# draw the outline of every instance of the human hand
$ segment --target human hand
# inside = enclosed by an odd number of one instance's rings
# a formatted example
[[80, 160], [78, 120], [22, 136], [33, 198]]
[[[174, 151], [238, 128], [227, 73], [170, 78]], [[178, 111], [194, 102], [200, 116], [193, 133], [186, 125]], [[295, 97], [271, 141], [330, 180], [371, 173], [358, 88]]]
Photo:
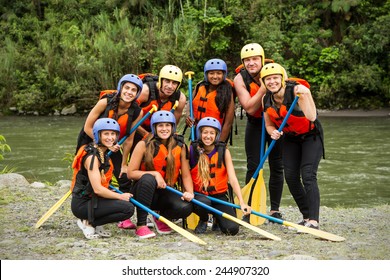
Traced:
[[270, 134], [271, 139], [277, 140], [283, 135], [283, 131], [279, 132], [279, 131], [275, 129], [276, 130], [272, 131], [271, 136]]
[[126, 201], [130, 201], [130, 198], [133, 197], [133, 194], [129, 193], [123, 193], [121, 194], [120, 195], [120, 200]]
[[154, 175], [155, 178], [157, 183], [157, 188], [163, 189], [166, 188], [167, 185], [164, 179], [159, 172], [156, 172]]
[[189, 192], [184, 192], [182, 197], [180, 198], [184, 201], [185, 200], [189, 202], [194, 198], [194, 194]]
[[110, 147], [108, 147], [109, 150], [114, 153], [120, 150], [120, 145], [118, 144], [116, 144]]
[[186, 120], [186, 124], [188, 127], [192, 127], [193, 126], [195, 121], [194, 120], [193, 118], [192, 120], [190, 116], [187, 116], [185, 122]]
[[241, 209], [244, 215], [249, 215], [251, 212], [251, 207], [244, 203], [243, 203], [239, 206], [241, 206]]

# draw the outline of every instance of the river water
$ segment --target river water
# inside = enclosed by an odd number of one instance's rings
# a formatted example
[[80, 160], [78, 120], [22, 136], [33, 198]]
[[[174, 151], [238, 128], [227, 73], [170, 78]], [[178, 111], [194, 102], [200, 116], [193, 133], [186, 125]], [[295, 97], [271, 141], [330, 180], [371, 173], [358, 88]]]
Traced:
[[[318, 179], [321, 195], [321, 205], [332, 207], [364, 207], [390, 203], [390, 117], [320, 117], [325, 133], [325, 150], [326, 158], [321, 161], [318, 173]], [[74, 153], [78, 133], [83, 124], [85, 117], [46, 117], [21, 116], [17, 117], [0, 117], [0, 134], [6, 138], [7, 144], [11, 146], [12, 152], [4, 154], [4, 160], [0, 161], [0, 172], [5, 167], [16, 168], [16, 172], [22, 174], [30, 181], [38, 181], [52, 183], [64, 179], [71, 179], [70, 159]], [[236, 172], [241, 184], [244, 185], [246, 166], [246, 158], [244, 148], [245, 117], [242, 121], [237, 119], [238, 135], [234, 135], [233, 145], [230, 149], [233, 156]], [[285, 187], [282, 200], [282, 205], [295, 205], [286, 185]], [[268, 166], [267, 162], [264, 166], [264, 182], [268, 183]], [[179, 127], [179, 132], [183, 130]]]

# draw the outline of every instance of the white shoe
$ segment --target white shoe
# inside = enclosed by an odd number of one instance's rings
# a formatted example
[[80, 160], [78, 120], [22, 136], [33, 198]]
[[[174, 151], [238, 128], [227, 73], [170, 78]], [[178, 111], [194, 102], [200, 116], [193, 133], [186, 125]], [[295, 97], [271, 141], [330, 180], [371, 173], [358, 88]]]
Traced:
[[83, 231], [84, 236], [88, 239], [95, 239], [99, 238], [100, 235], [95, 232], [95, 228], [91, 226], [86, 222], [88, 221], [78, 219], [77, 222], [78, 227]]

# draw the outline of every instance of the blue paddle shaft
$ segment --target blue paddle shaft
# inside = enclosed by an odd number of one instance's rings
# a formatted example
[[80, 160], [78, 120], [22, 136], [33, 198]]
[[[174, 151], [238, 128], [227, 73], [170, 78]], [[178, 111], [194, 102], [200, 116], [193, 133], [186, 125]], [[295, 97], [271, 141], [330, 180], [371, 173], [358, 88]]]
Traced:
[[[131, 202], [136, 206], [149, 213], [153, 216], [157, 218], [158, 220], [160, 217], [160, 215], [144, 205], [139, 202], [133, 198], [131, 196], [130, 201]], [[123, 194], [123, 192], [116, 188], [110, 185], [109, 187], [116, 192], [120, 194]]]
[[[195, 193], [202, 196], [205, 196], [212, 201], [214, 201], [214, 202], [228, 206], [230, 206], [237, 209], [241, 209], [242, 208], [238, 205], [222, 200], [209, 196], [204, 195], [199, 193]], [[256, 215], [267, 219], [276, 223], [283, 224], [283, 220], [276, 218], [264, 214], [253, 210], [251, 210], [251, 214], [255, 214]]]
[[[218, 215], [223, 217], [223, 212], [219, 210], [209, 206], [208, 205], [203, 203], [200, 201], [194, 198], [190, 201], [208, 210], [209, 211], [214, 213]], [[169, 186], [166, 186], [166, 189], [179, 195], [182, 196], [183, 194], [179, 191]]]

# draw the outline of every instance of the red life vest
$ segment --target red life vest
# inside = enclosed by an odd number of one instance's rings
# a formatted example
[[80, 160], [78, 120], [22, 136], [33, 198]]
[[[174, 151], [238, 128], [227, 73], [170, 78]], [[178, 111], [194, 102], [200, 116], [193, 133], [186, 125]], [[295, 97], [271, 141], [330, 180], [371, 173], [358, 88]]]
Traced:
[[[279, 128], [284, 119], [295, 97], [294, 92], [294, 88], [297, 83], [288, 81], [286, 81], [286, 85], [284, 97], [281, 107], [277, 108], [272, 100], [271, 93], [267, 92], [266, 96], [264, 98], [264, 102], [265, 110], [269, 117], [272, 122]], [[315, 124], [307, 119], [297, 104], [293, 110], [283, 130], [284, 133], [291, 135], [302, 135], [311, 132], [315, 128]]]
[[197, 149], [198, 142], [194, 140], [190, 147], [190, 163], [192, 180], [193, 180], [194, 191], [207, 195], [211, 195], [220, 194], [226, 193], [228, 189], [228, 176], [226, 167], [224, 161], [224, 156], [226, 148], [226, 144], [221, 142], [217, 143], [215, 148], [208, 156], [210, 179], [207, 189], [204, 188], [201, 181], [198, 177], [199, 172], [198, 167], [199, 153]]
[[193, 112], [196, 123], [204, 117], [212, 117], [216, 119], [220, 122], [221, 126], [223, 125], [224, 117], [217, 107], [215, 99], [217, 95], [217, 90], [211, 91], [212, 92], [207, 92], [206, 86], [203, 84], [199, 86], [199, 87], [192, 101], [193, 107]]
[[71, 190], [75, 193], [81, 193], [84, 195], [90, 196], [93, 192], [93, 189], [88, 177], [88, 171], [84, 165], [85, 159], [92, 154], [92, 158], [90, 166], [90, 170], [92, 170], [93, 164], [96, 157], [99, 161], [99, 171], [103, 170], [105, 176], [101, 178], [101, 183], [103, 187], [108, 188], [113, 175], [113, 165], [111, 159], [105, 154], [104, 164], [101, 159], [98, 150], [94, 146], [90, 144], [91, 145], [83, 145], [78, 151], [73, 161], [72, 165], [73, 171], [73, 175], [71, 185]]

